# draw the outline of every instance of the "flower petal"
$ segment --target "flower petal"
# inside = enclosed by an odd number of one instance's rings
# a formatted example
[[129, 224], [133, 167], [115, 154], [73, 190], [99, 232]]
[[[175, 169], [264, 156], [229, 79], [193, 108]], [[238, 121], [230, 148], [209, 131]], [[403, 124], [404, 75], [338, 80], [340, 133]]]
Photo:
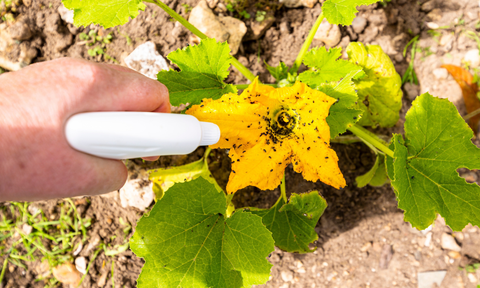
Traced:
[[263, 190], [273, 190], [279, 185], [284, 174], [285, 167], [290, 163], [291, 149], [288, 145], [282, 144], [267, 144], [267, 137], [262, 137], [257, 144], [249, 149], [244, 149], [243, 146], [231, 149], [229, 155], [232, 160], [232, 170], [227, 187], [227, 193], [233, 193], [240, 189], [251, 185]]
[[346, 183], [342, 173], [338, 166], [338, 157], [335, 151], [329, 147], [328, 142], [315, 139], [313, 135], [304, 135], [302, 141], [302, 145], [298, 145], [294, 140], [290, 140], [290, 144], [293, 150], [292, 163], [295, 171], [302, 174], [305, 179], [314, 182], [319, 180], [338, 189], [339, 188], [345, 187]]
[[259, 84], [256, 78], [253, 83], [239, 95], [232, 93], [227, 94], [216, 100], [208, 99], [204, 99], [201, 105], [194, 105], [185, 113], [195, 116], [198, 120], [215, 123], [219, 126], [221, 133], [221, 137], [218, 143], [209, 147], [214, 148], [232, 148], [234, 144], [235, 146], [243, 145], [246, 149], [256, 144], [255, 143], [266, 130], [266, 123], [262, 116], [267, 115], [267, 107], [258, 101], [265, 94], [276, 89], [266, 85]]

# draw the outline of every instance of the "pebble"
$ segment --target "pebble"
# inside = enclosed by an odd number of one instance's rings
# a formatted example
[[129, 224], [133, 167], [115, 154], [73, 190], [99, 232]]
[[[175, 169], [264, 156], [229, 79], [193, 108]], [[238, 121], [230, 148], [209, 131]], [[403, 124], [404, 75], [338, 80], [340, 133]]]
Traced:
[[209, 8], [212, 9], [214, 9], [217, 5], [219, 1], [220, 0], [206, 0]]
[[157, 74], [162, 70], [168, 71], [169, 69], [168, 65], [165, 59], [157, 52], [156, 48], [155, 43], [149, 41], [144, 43], [139, 46], [130, 54], [124, 59], [125, 64], [130, 68], [137, 71], [145, 76], [155, 80], [157, 79]]
[[317, 0], [279, 0], [279, 3], [283, 3], [286, 7], [291, 8], [296, 8], [302, 6], [306, 7], [311, 8], [319, 1]]
[[135, 179], [133, 180], [129, 180], [120, 190], [120, 199], [122, 207], [135, 207], [142, 211], [144, 211], [154, 200], [155, 195], [152, 189], [153, 184], [151, 183], [145, 186], [143, 185], [146, 180], [140, 179]]
[[365, 252], [369, 250], [372, 246], [372, 243], [370, 242], [365, 243], [361, 248], [360, 251]]
[[73, 256], [77, 256], [82, 250], [83, 248], [83, 244], [80, 240], [78, 243], [78, 245], [74, 251], [73, 252]]
[[59, 13], [62, 20], [69, 24], [73, 24], [74, 22], [74, 11], [72, 10], [67, 9], [62, 3], [58, 8], [57, 11]]
[[293, 272], [290, 270], [283, 270], [285, 271], [281, 271], [281, 277], [283, 280], [283, 281], [287, 282], [291, 282], [293, 279]]
[[477, 284], [478, 283], [478, 279], [477, 278], [474, 274], [470, 273], [468, 273], [468, 276], [467, 276], [470, 282], [474, 284]]
[[260, 22], [256, 21], [250, 21], [250, 27], [252, 31], [252, 32], [247, 34], [245, 38], [245, 40], [256, 40], [260, 38], [272, 25], [275, 21], [276, 18], [274, 17], [273, 13], [267, 14], [264, 20]]
[[443, 270], [441, 271], [440, 271], [419, 272], [417, 277], [418, 281], [418, 288], [428, 288], [435, 287], [434, 284], [440, 285], [445, 277], [447, 273], [447, 271]]
[[477, 181], [478, 177], [475, 172], [470, 172], [466, 173], [466, 174], [462, 176], [468, 183], [473, 183]]
[[393, 256], [393, 250], [392, 245], [386, 244], [382, 247], [382, 249], [379, 264], [379, 268], [382, 269], [387, 269], [391, 260]]
[[435, 7], [435, 0], [431, 0], [427, 2], [426, 2], [421, 5], [421, 10], [427, 12], [432, 11]]
[[87, 273], [86, 272], [86, 270], [87, 262], [85, 257], [77, 257], [75, 260], [75, 266], [78, 271], [83, 274]]
[[[231, 51], [232, 56], [237, 53], [243, 37], [247, 31], [246, 25], [241, 20], [231, 17], [217, 17], [208, 6], [207, 1], [202, 0], [192, 10], [189, 17], [189, 22], [198, 28], [201, 32], [205, 33], [208, 37], [213, 38], [220, 42], [228, 41]], [[200, 40], [197, 36], [192, 36], [191, 41], [198, 44]]]
[[434, 22], [427, 22], [426, 25], [429, 29], [436, 29], [440, 28], [440, 26]]
[[363, 32], [367, 24], [367, 19], [361, 16], [357, 16], [353, 21], [351, 25], [355, 33], [359, 34]]
[[438, 68], [434, 70], [433, 69], [433, 74], [437, 80], [443, 80], [447, 78], [448, 76], [448, 71], [444, 68]]
[[337, 45], [340, 41], [342, 35], [338, 25], [333, 25], [329, 23], [325, 18], [320, 25], [314, 37], [315, 40], [319, 40], [323, 42], [324, 42], [325, 46], [329, 47], [333, 47]]
[[81, 275], [80, 273], [72, 263], [64, 263], [64, 264], [57, 266], [52, 269], [53, 275], [57, 280], [63, 284], [76, 286], [80, 283]]
[[458, 259], [461, 258], [461, 254], [459, 252], [455, 251], [449, 251], [448, 254], [449, 257], [454, 259]]
[[408, 82], [404, 84], [404, 89], [407, 95], [407, 98], [412, 101], [418, 96], [419, 96], [420, 90], [420, 89], [419, 85], [416, 85]]
[[477, 49], [471, 49], [473, 50], [469, 50], [465, 55], [463, 59], [464, 62], [469, 62], [470, 69], [471, 68], [478, 68], [476, 67], [480, 66], [480, 51]]
[[442, 249], [447, 250], [449, 250], [459, 252], [461, 251], [461, 247], [457, 244], [454, 238], [450, 235], [446, 233], [443, 233], [441, 237], [441, 245]]
[[32, 31], [26, 23], [22, 21], [16, 21], [13, 25], [9, 27], [8, 32], [13, 40], [22, 41], [30, 39], [33, 35]]
[[31, 233], [33, 229], [33, 227], [25, 223], [24, 223], [22, 227], [22, 230], [25, 235], [27, 235], [31, 234]]

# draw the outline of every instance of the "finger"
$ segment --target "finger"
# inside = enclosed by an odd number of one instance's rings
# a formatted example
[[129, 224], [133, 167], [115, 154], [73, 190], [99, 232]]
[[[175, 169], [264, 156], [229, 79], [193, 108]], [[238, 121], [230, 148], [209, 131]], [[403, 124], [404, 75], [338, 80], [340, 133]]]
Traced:
[[152, 156], [148, 157], [143, 157], [141, 158], [147, 161], [155, 161], [159, 159], [159, 156]]
[[122, 162], [117, 160], [103, 159], [87, 155], [86, 156], [90, 158], [91, 169], [89, 175], [87, 175], [87, 179], [92, 179], [84, 187], [83, 191], [84, 195], [95, 195], [102, 194], [118, 190], [123, 187], [126, 182], [128, 173], [125, 164]]

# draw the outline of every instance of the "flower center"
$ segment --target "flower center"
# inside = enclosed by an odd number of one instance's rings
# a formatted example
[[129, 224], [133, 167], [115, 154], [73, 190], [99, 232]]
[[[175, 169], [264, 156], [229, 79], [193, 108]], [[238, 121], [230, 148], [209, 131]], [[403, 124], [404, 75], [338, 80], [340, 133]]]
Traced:
[[298, 114], [297, 116], [296, 112], [286, 107], [282, 107], [274, 112], [270, 122], [270, 126], [273, 133], [276, 137], [284, 138], [292, 134], [297, 122]]

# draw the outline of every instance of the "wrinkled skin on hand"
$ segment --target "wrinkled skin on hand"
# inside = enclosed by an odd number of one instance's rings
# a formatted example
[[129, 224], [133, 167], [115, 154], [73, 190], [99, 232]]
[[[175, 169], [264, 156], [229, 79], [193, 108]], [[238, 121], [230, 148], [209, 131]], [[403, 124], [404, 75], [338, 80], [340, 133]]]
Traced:
[[98, 64], [82, 60], [64, 58], [52, 61], [34, 64], [16, 72], [1, 74], [0, 79], [0, 143], [0, 201], [26, 201], [83, 195], [93, 195], [113, 191], [122, 187], [127, 178], [127, 169], [121, 161], [98, 158], [75, 150], [69, 146], [64, 135], [64, 127], [67, 120], [72, 115], [83, 112], [108, 111], [137, 111], [170, 112], [167, 88], [162, 84], [125, 67], [105, 64]]

